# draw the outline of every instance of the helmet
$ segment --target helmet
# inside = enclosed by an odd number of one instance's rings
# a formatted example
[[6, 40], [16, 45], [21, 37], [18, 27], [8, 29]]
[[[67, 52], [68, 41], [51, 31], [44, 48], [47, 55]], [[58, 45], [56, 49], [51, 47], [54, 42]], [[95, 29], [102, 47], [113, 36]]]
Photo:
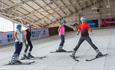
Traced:
[[66, 24], [67, 22], [66, 18], [62, 18], [60, 21], [61, 24]]
[[17, 24], [16, 29], [20, 30], [22, 26], [21, 24]]
[[88, 19], [84, 16], [79, 19], [82, 21], [86, 21]]

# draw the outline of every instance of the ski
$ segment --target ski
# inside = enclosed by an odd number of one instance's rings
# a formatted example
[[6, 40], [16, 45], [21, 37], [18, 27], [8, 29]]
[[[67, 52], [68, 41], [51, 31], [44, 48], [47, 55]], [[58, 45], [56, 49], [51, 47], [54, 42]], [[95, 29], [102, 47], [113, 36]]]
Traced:
[[4, 65], [4, 66], [13, 65], [29, 65], [33, 63], [35, 63], [35, 61], [31, 61], [33, 62], [25, 62], [19, 63], [15, 64], [17, 63], [13, 64], [9, 63]]
[[80, 58], [78, 57], [79, 56], [75, 57], [72, 55], [70, 55], [71, 58], [76, 61], [78, 62], [80, 61], [76, 58]]
[[39, 57], [29, 58], [21, 58], [21, 60], [35, 60], [39, 59], [48, 58], [45, 56], [41, 56], [43, 57]]
[[100, 58], [107, 56], [109, 54], [103, 54], [103, 56], [91, 58], [92, 59], [87, 59], [84, 61], [90, 61]]
[[48, 58], [45, 56], [41, 56], [43, 57], [37, 57], [31, 58], [28, 60], [32, 60], [41, 59]]
[[62, 52], [52, 51], [49, 53], [72, 53], [74, 51], [70, 51]]

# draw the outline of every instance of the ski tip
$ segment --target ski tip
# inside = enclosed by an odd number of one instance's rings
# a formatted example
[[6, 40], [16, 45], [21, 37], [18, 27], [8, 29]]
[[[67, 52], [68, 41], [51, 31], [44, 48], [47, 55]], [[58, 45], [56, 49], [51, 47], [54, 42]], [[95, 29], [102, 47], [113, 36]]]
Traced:
[[107, 52], [105, 55], [109, 55]]
[[91, 61], [96, 59], [101, 58], [108, 55], [108, 53], [105, 53], [107, 54], [103, 54], [102, 56], [96, 58], [96, 57], [91, 59], [87, 59], [84, 61]]
[[36, 62], [37, 61], [33, 61], [31, 62], [29, 63], [31, 64]]
[[85, 61], [89, 61], [87, 58]]
[[78, 62], [79, 62], [78, 58], [77, 60], [75, 56], [75, 59], [71, 54], [70, 56], [71, 58]]
[[78, 62], [79, 62], [79, 60], [75, 60]]

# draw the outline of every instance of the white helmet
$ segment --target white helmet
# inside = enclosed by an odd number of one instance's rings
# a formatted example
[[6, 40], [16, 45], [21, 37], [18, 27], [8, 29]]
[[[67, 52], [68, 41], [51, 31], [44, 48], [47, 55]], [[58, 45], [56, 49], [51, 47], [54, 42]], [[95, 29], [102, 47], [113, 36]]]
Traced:
[[79, 19], [82, 21], [86, 21], [88, 19], [84, 16]]

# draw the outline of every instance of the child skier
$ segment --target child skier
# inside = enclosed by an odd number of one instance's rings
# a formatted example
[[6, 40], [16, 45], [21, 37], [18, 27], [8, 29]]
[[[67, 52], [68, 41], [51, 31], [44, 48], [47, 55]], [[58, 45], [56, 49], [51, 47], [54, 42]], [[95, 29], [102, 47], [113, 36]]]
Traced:
[[60, 42], [58, 50], [55, 51], [57, 52], [65, 52], [67, 51], [63, 49], [63, 46], [65, 42], [65, 25], [66, 21], [63, 17], [60, 21], [60, 25], [58, 29], [58, 33], [61, 40], [61, 42]]
[[19, 58], [20, 53], [22, 49], [24, 39], [23, 41], [24, 38], [23, 33], [21, 30], [22, 27], [19, 23], [16, 27], [16, 30], [14, 35], [15, 39], [15, 51], [9, 64], [21, 64], [22, 62], [18, 60]]
[[[33, 46], [31, 40], [31, 25], [29, 24], [28, 23], [27, 28], [25, 32], [25, 44], [26, 48], [25, 48], [23, 57], [20, 59], [27, 59], [34, 58], [33, 54], [32, 56], [31, 54], [31, 50], [32, 52]], [[28, 48], [29, 49], [28, 56], [27, 54]]]
[[74, 49], [74, 52], [72, 53], [72, 57], [75, 58], [75, 54], [78, 49], [85, 39], [87, 42], [88, 42], [97, 53], [96, 57], [98, 58], [99, 57], [103, 56], [103, 55], [99, 50], [93, 43], [89, 35], [88, 29], [89, 30], [92, 32], [91, 28], [89, 24], [87, 24], [86, 20], [88, 20], [84, 17], [80, 17], [82, 18], [80, 19], [82, 23], [82, 24], [79, 25], [77, 31], [78, 29], [78, 35], [80, 31], [81, 32], [81, 36], [78, 42], [78, 43]]

